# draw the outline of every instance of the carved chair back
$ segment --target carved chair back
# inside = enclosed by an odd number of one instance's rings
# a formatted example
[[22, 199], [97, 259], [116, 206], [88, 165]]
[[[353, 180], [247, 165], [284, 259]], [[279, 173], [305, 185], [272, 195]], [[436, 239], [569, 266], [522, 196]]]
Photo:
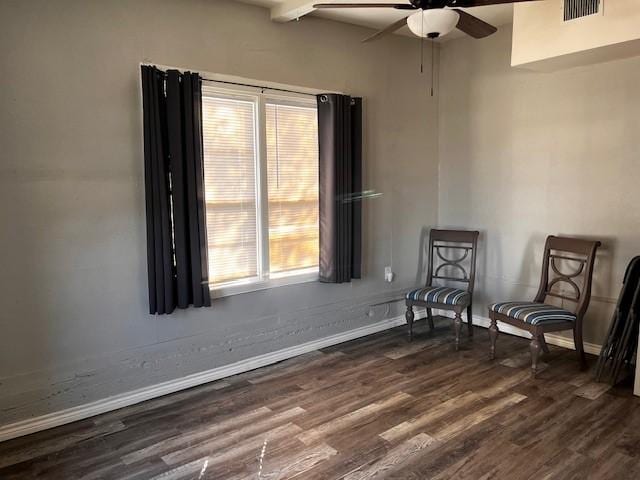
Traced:
[[580, 321], [589, 305], [594, 265], [597, 248], [602, 244], [600, 242], [574, 238], [549, 236], [546, 241], [543, 260], [541, 279], [538, 292], [534, 301], [541, 303], [546, 303], [547, 296], [571, 302], [575, 305], [575, 313]]
[[432, 229], [430, 233], [429, 252], [429, 259], [426, 286], [433, 286], [433, 280], [439, 280], [466, 284], [467, 290], [472, 294], [474, 289], [477, 242], [479, 231], [445, 230]]

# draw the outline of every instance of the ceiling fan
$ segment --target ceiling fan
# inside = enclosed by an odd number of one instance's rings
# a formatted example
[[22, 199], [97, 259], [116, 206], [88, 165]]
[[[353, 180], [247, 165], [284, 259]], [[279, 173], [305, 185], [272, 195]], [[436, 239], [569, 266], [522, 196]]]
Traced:
[[474, 38], [483, 38], [496, 32], [497, 28], [472, 15], [456, 7], [465, 8], [500, 4], [515, 3], [534, 0], [409, 0], [411, 3], [327, 3], [315, 4], [313, 8], [322, 9], [345, 8], [390, 8], [416, 12], [395, 22], [362, 41], [367, 42], [376, 40], [383, 36], [395, 31], [407, 24], [412, 33], [419, 37], [434, 39], [447, 34], [455, 28], [460, 30]]

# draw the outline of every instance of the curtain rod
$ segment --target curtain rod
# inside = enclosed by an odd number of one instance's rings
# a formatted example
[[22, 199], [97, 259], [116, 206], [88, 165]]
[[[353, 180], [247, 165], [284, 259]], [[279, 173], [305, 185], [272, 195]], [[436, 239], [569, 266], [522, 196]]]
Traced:
[[241, 86], [257, 88], [264, 90], [270, 90], [298, 94], [312, 96], [316, 97], [316, 94], [280, 88], [251, 84], [236, 82], [220, 80], [215, 80], [206, 78], [202, 78], [202, 81], [227, 84]]
[[[259, 88], [263, 90], [270, 90], [291, 93], [316, 97], [317, 95], [312, 93], [293, 90], [266, 86], [246, 83], [211, 79], [200, 76], [201, 80], [207, 82], [228, 84], [232, 85], [250, 87], [255, 88]], [[154, 65], [148, 65], [152, 66], [164, 76], [166, 77], [167, 72], [159, 68]], [[168, 68], [167, 66], [162, 68]]]

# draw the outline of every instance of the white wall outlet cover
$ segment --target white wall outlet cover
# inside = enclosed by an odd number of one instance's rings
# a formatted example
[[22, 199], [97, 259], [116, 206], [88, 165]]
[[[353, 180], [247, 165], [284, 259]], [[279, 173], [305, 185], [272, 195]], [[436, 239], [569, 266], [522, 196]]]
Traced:
[[394, 274], [390, 266], [386, 266], [385, 269], [384, 277], [386, 282], [392, 282], [394, 278]]

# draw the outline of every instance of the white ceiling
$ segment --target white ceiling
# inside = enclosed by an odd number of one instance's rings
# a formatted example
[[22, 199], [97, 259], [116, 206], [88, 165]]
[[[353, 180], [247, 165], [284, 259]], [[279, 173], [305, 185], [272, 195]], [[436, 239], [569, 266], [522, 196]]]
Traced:
[[[386, 8], [378, 9], [355, 9], [315, 10], [308, 15], [325, 18], [375, 29], [381, 29], [401, 18], [408, 16], [409, 12]], [[513, 4], [508, 4], [469, 8], [464, 10], [497, 27], [512, 23], [513, 15]], [[409, 3], [408, 0], [317, 0], [317, 3], [370, 3], [374, 2], [387, 3]], [[268, 8], [276, 7], [292, 0], [236, 0], [245, 3], [257, 5]], [[464, 36], [462, 32], [455, 30], [442, 39], [446, 40]], [[406, 26], [396, 32], [396, 33], [408, 36], [413, 36]]]

